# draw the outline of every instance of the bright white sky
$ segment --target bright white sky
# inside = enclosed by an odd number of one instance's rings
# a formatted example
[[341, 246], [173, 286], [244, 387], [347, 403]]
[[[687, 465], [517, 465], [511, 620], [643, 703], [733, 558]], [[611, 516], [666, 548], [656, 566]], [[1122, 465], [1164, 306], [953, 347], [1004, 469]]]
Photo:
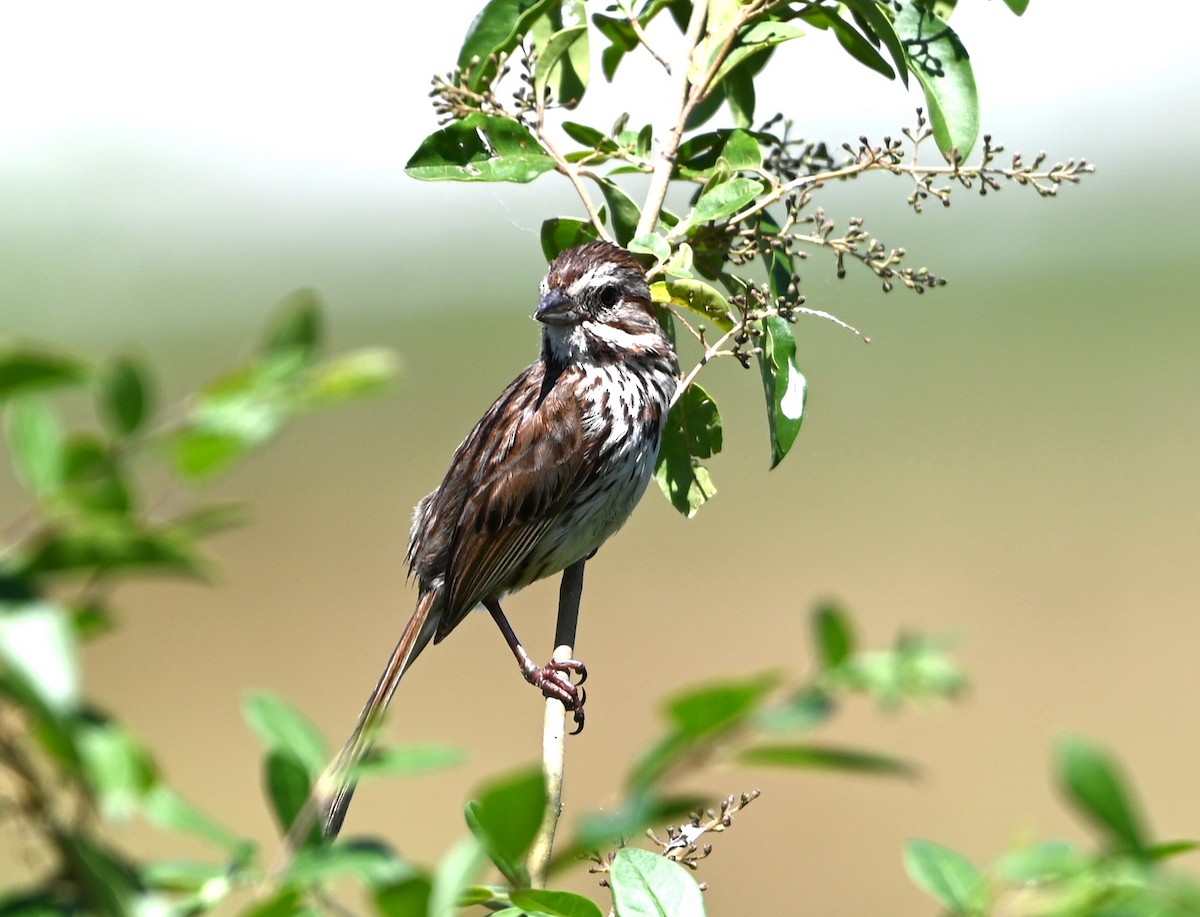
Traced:
[[[337, 3], [132, 0], [85, 0], [78, 2], [3, 3], [0, 18], [0, 156], [33, 152], [44, 143], [93, 132], [180, 142], [253, 160], [282, 161], [343, 171], [396, 170], [434, 121], [423, 91], [431, 73], [448, 69], [479, 0], [427, 3], [354, 1]], [[1013, 17], [999, 0], [961, 0], [953, 22], [972, 54], [985, 102], [985, 129], [1019, 112], [1054, 123], [1066, 111], [1102, 113], [1110, 103], [1168, 97], [1183, 89], [1194, 100], [1200, 77], [1200, 5], [1189, 2], [1150, 5], [1131, 23], [1128, 3], [1115, 0], [1033, 0], [1024, 19]], [[852, 73], [839, 92], [817, 91], [820, 61], [842, 59], [830, 36], [818, 33], [793, 48], [795, 81], [780, 67], [774, 90], [761, 95], [760, 114], [777, 107], [825, 122], [824, 136], [839, 136], [837, 112], [849, 106], [859, 127], [877, 111], [888, 130], [897, 128], [897, 89], [871, 73]], [[1168, 10], [1175, 19], [1155, 33], [1154, 21]], [[838, 67], [839, 80], [857, 68]], [[428, 30], [412, 20], [434, 20]]]

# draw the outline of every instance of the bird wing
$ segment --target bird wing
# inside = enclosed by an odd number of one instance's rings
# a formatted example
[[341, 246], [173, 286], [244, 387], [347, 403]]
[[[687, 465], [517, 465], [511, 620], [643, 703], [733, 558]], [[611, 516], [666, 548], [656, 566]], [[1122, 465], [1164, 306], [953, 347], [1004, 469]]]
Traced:
[[560, 376], [553, 380], [545, 378], [543, 365], [536, 364], [514, 382], [478, 424], [456, 455], [455, 466], [473, 471], [464, 482], [466, 491], [458, 496], [459, 509], [450, 542], [445, 577], [445, 602], [435, 640], [440, 642], [481, 600], [495, 596], [548, 530], [586, 472], [583, 424], [579, 404], [572, 391], [574, 381]]

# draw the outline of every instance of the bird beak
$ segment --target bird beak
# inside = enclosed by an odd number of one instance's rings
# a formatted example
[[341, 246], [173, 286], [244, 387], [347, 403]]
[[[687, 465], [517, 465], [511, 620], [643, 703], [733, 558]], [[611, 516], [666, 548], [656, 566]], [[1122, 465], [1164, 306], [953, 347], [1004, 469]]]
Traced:
[[550, 290], [543, 296], [534, 312], [533, 317], [540, 322], [547, 324], [570, 324], [576, 322], [579, 317], [574, 301], [558, 288]]

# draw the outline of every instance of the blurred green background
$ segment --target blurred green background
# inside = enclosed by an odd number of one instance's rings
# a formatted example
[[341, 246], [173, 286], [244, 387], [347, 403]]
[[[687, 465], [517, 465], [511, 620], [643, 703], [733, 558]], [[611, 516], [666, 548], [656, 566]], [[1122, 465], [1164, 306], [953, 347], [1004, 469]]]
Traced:
[[[1047, 766], [1054, 737], [1076, 731], [1113, 747], [1132, 771], [1159, 839], [1199, 835], [1200, 659], [1200, 423], [1195, 262], [1197, 13], [1176, 11], [1152, 47], [1119, 37], [1121, 3], [1035, 0], [1022, 21], [997, 4], [965, 0], [953, 22], [974, 54], [986, 128], [1012, 149], [1096, 161], [1098, 174], [1050, 202], [1014, 187], [984, 201], [957, 190], [955, 207], [911, 215], [901, 182], [879, 178], [833, 189], [819, 202], [842, 221], [861, 214], [872, 232], [951, 280], [933, 294], [881, 293], [865, 276], [838, 282], [828, 261], [814, 256], [804, 276], [810, 306], [832, 310], [873, 337], [869, 347], [828, 323], [806, 319], [797, 331], [810, 388], [807, 424], [791, 456], [772, 474], [756, 375], [719, 363], [704, 373], [726, 416], [726, 451], [711, 467], [720, 495], [692, 521], [682, 520], [655, 491], [589, 568], [579, 648], [590, 669], [587, 731], [570, 742], [566, 818], [605, 804], [635, 752], [655, 733], [656, 703], [677, 685], [771, 667], [807, 667], [807, 609], [822, 596], [844, 600], [872, 644], [909, 629], [954, 635], [974, 685], [957, 706], [892, 716], [852, 707], [829, 738], [907, 756], [922, 765], [917, 782], [766, 771], [717, 773], [696, 786], [716, 797], [757, 786], [765, 791], [704, 865], [711, 913], [786, 912], [917, 915], [935, 910], [902, 874], [904, 839], [930, 837], [987, 863], [1019, 837], [1084, 837], [1056, 797]], [[94, 647], [85, 661], [89, 689], [148, 741], [183, 794], [269, 845], [272, 829], [259, 793], [258, 748], [238, 714], [249, 688], [272, 689], [300, 705], [340, 744], [413, 602], [401, 567], [411, 506], [438, 482], [453, 449], [501, 387], [536, 354], [537, 327], [527, 319], [544, 266], [535, 236], [542, 217], [578, 211], [564, 187], [545, 177], [530, 187], [421, 185], [403, 176], [402, 163], [434, 122], [425, 97], [427, 75], [450, 67], [473, 5], [454, 1], [419, 42], [402, 4], [349, 3], [334, 16], [277, 4], [60, 4], [0, 12], [6, 92], [0, 106], [0, 331], [98, 355], [129, 348], [155, 359], [165, 400], [184, 393], [244, 357], [271, 304], [298, 286], [314, 286], [325, 300], [335, 348], [387, 344], [402, 353], [403, 373], [392, 395], [303, 422], [218, 489], [253, 505], [254, 524], [216, 541], [221, 577], [214, 588], [164, 581], [123, 591], [124, 630]], [[404, 854], [429, 862], [462, 833], [461, 803], [479, 777], [534, 758], [542, 711], [490, 624], [480, 618], [420, 661], [398, 695], [391, 738], [465, 746], [470, 765], [432, 778], [364, 787], [348, 828], [386, 834]], [[811, 35], [775, 58], [758, 111], [786, 110], [806, 135], [834, 140], [899, 133], [919, 99], [843, 61], [828, 35]], [[550, 652], [555, 585], [551, 582], [509, 601], [513, 623], [537, 656]], [[0, 509], [11, 519], [27, 502], [7, 475], [0, 480]], [[0, 847], [0, 881], [23, 874], [19, 843]], [[617, 112], [634, 84], [596, 100], [601, 112]], [[163, 849], [155, 834], [132, 826], [133, 843]]]

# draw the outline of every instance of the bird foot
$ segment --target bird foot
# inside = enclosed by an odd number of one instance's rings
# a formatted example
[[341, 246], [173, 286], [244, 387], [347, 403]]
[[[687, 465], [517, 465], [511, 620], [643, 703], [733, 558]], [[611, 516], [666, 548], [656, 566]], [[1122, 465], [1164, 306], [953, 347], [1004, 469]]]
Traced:
[[[581, 687], [587, 678], [587, 667], [578, 660], [570, 659], [561, 661], [553, 661], [541, 667], [531, 664], [523, 668], [523, 675], [528, 682], [542, 691], [545, 697], [558, 700], [568, 711], [572, 712], [576, 728], [569, 734], [576, 735], [582, 731], [585, 719], [584, 708], [586, 693]], [[578, 681], [574, 681], [574, 676], [578, 676]]]

